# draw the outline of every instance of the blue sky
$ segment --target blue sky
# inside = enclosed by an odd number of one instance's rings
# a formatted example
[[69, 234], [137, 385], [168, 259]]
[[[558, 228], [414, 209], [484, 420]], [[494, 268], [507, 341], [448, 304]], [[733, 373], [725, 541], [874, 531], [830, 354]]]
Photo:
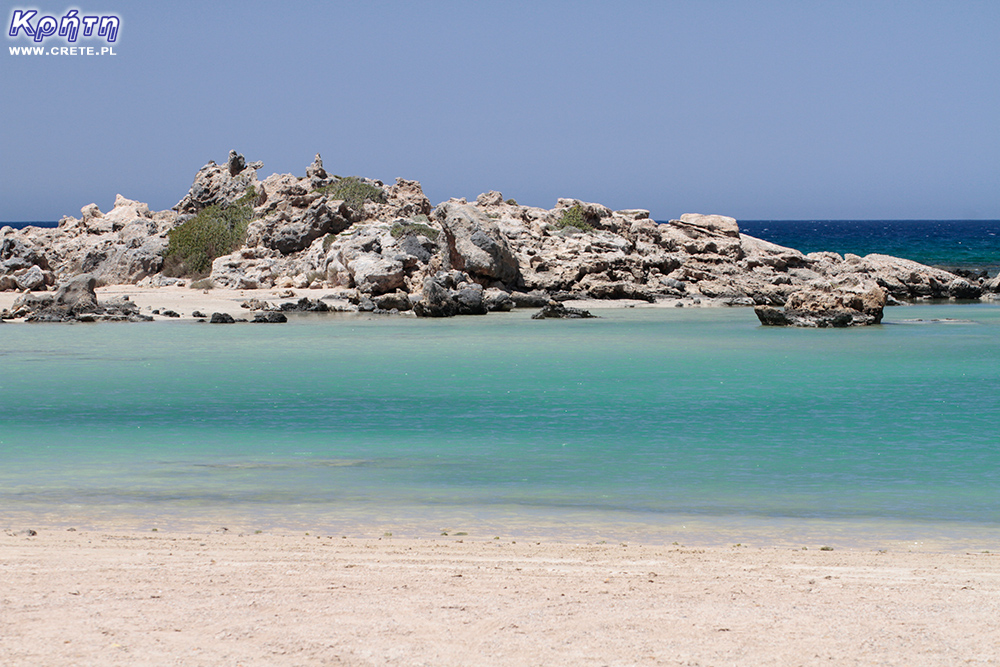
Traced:
[[[106, 211], [117, 193], [167, 209], [182, 197], [198, 169], [210, 159], [222, 162], [231, 148], [265, 164], [259, 175], [285, 171], [301, 175], [317, 151], [333, 174], [419, 179], [433, 203], [496, 189], [524, 204], [552, 207], [557, 197], [574, 197], [618, 208], [645, 208], [664, 221], [686, 212], [721, 213], [741, 219], [1000, 218], [1000, 1], [735, 2], [716, 1], [608, 2], [110, 2], [85, 0], [79, 3], [6, 3], [0, 70], [0, 220], [55, 220], [95, 200]], [[83, 14], [118, 14], [122, 22], [113, 57], [11, 56], [8, 47], [32, 45], [26, 37], [7, 38], [12, 10], [32, 8], [59, 17], [74, 6]], [[51, 37], [45, 47], [65, 44]]]

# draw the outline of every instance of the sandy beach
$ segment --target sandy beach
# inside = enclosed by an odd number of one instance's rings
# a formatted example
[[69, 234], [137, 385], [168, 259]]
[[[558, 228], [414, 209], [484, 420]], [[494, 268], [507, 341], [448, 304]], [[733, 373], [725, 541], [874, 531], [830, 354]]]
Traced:
[[[181, 315], [181, 319], [191, 320], [193, 312], [198, 311], [210, 315], [215, 312], [226, 313], [236, 318], [248, 318], [255, 312], [241, 306], [243, 302], [254, 299], [277, 305], [287, 302], [294, 302], [304, 297], [314, 300], [322, 298], [329, 306], [349, 307], [348, 300], [336, 298], [324, 298], [331, 295], [331, 290], [282, 288], [237, 290], [216, 288], [208, 289], [193, 289], [189, 287], [141, 287], [133, 285], [110, 285], [95, 289], [100, 303], [126, 296], [137, 305], [142, 314], [150, 315], [157, 321], [177, 321], [179, 319], [152, 313], [153, 310], [171, 310]], [[587, 309], [673, 307], [679, 302], [689, 307], [693, 305], [689, 300], [665, 300], [654, 303], [624, 299], [612, 300], [576, 300], [566, 303], [575, 307]], [[0, 310], [11, 309], [21, 292], [0, 292]], [[722, 304], [703, 299], [699, 306], [717, 306]], [[412, 316], [411, 312], [402, 316]]]
[[0, 535], [0, 570], [3, 580], [0, 665], [755, 665], [854, 664], [919, 665], [997, 664], [1000, 659], [1000, 554], [731, 547], [706, 548], [471, 539], [452, 535], [433, 539], [347, 538], [338, 535], [245, 533], [219, 530], [202, 534], [110, 532], [40, 528], [35, 534], [11, 529]]
[[[294, 522], [273, 523], [261, 533], [240, 523], [172, 526], [141, 530], [122, 517], [73, 516], [63, 508], [43, 520], [8, 511], [0, 537], [0, 665], [554, 665], [1000, 665], [1000, 554], [984, 551], [996, 542], [993, 531], [952, 543], [928, 527], [929, 542], [908, 545], [879, 526], [822, 524], [809, 533], [787, 527], [727, 532], [716, 527], [713, 539], [629, 529], [627, 541], [573, 538], [538, 527], [531, 534], [487, 533], [492, 526], [470, 525], [448, 535], [417, 530], [403, 521], [344, 535], [294, 529]], [[254, 298], [275, 302], [325, 296], [325, 290], [203, 290], [114, 286], [97, 290], [101, 300], [128, 295], [144, 313], [170, 308], [190, 322], [193, 310], [248, 316], [240, 302]], [[9, 307], [18, 294], [0, 292], [0, 308]], [[601, 302], [598, 306], [627, 306], [622, 302]]]

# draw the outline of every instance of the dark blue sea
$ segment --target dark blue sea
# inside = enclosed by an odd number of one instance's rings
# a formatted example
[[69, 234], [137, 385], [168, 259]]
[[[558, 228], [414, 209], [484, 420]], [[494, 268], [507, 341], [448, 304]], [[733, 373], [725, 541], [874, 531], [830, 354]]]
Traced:
[[780, 221], [755, 220], [738, 222], [743, 233], [804, 252], [830, 251], [842, 254], [849, 253], [861, 256], [877, 253], [907, 258], [924, 264], [946, 268], [986, 269], [992, 277], [1000, 271], [1000, 220], [888, 220], [846, 221], [842, 220]]

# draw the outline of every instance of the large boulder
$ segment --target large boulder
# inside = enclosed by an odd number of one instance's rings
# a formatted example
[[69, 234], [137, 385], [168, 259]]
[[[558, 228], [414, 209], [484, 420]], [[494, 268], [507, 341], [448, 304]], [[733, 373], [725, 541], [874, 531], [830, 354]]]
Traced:
[[46, 286], [46, 274], [37, 265], [33, 265], [15, 277], [16, 285], [18, 289], [30, 291], [44, 290]]
[[54, 305], [74, 313], [92, 313], [100, 311], [96, 291], [96, 279], [93, 275], [83, 274], [72, 278], [59, 286], [54, 296]]
[[476, 206], [452, 201], [439, 205], [435, 211], [435, 217], [444, 229], [448, 245], [450, 265], [454, 269], [466, 272], [473, 278], [489, 282], [498, 281], [508, 286], [517, 286], [520, 276], [519, 265], [506, 240], [495, 222]]
[[395, 183], [383, 189], [386, 200], [387, 217], [398, 218], [413, 218], [417, 216], [428, 216], [431, 212], [433, 207], [423, 191], [419, 181], [397, 178]]
[[413, 304], [413, 311], [419, 317], [449, 317], [457, 315], [479, 315], [487, 313], [483, 287], [466, 274], [453, 270], [436, 274], [425, 279], [421, 298]]
[[991, 295], [1000, 294], [1000, 273], [998, 275], [985, 281], [982, 286], [983, 293]]
[[885, 290], [877, 286], [872, 286], [866, 292], [841, 292], [814, 290], [814, 289], [798, 291], [789, 296], [783, 310], [768, 306], [759, 306], [754, 309], [762, 325], [775, 326], [817, 327], [821, 328], [875, 325], [881, 322], [887, 298]]
[[373, 295], [379, 295], [396, 290], [405, 286], [405, 278], [404, 265], [400, 260], [373, 253], [361, 253], [348, 262], [347, 266], [352, 275], [356, 286], [361, 291]]

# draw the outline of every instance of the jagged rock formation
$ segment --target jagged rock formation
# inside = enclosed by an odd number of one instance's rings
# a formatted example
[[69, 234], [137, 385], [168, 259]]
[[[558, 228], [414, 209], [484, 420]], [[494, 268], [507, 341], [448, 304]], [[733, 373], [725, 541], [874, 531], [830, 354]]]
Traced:
[[538, 320], [545, 319], [579, 319], [594, 318], [595, 316], [586, 310], [565, 306], [563, 303], [552, 301], [547, 304], [538, 312], [532, 315], [532, 319]]
[[867, 292], [844, 291], [835, 293], [813, 290], [805, 290], [793, 293], [787, 300], [783, 310], [768, 306], [757, 306], [754, 311], [762, 324], [767, 326], [834, 327], [863, 326], [881, 323], [887, 298], [886, 291], [874, 284]]
[[151, 321], [153, 317], [140, 314], [138, 307], [126, 298], [116, 299], [100, 304], [95, 291], [96, 280], [94, 276], [86, 274], [76, 276], [61, 284], [55, 294], [41, 293], [26, 293], [16, 300], [11, 311], [0, 312], [0, 319], [10, 319], [23, 318], [29, 322], [48, 322]]
[[[88, 273], [100, 284], [131, 283], [154, 286], [179, 282], [162, 274], [169, 232], [209, 207], [225, 208], [247, 200], [254, 206], [243, 246], [212, 261], [209, 279], [221, 288], [324, 288], [372, 312], [410, 311], [422, 317], [480, 313], [579, 298], [596, 299], [675, 300], [681, 303], [783, 307], [787, 320], [798, 323], [797, 311], [822, 312], [821, 301], [835, 311], [878, 286], [889, 303], [928, 298], [976, 299], [1000, 294], [1000, 279], [957, 275], [900, 258], [800, 252], [741, 234], [736, 220], [724, 216], [688, 214], [662, 225], [650, 219], [648, 210], [613, 211], [599, 204], [561, 198], [552, 210], [522, 206], [494, 191], [482, 194], [473, 202], [454, 198], [433, 208], [417, 181], [398, 179], [392, 186], [373, 179], [344, 179], [328, 174], [318, 154], [303, 177], [278, 173], [259, 181], [260, 162], [249, 163], [233, 151], [225, 165], [210, 162], [198, 172], [189, 191], [171, 211], [151, 212], [147, 205], [118, 196], [113, 209], [103, 214], [94, 203], [82, 208], [80, 219], [65, 217], [56, 229], [0, 229], [0, 290], [49, 290], [77, 274]], [[772, 324], [781, 320], [772, 310], [761, 310]], [[871, 318], [851, 315], [852, 324]]]

